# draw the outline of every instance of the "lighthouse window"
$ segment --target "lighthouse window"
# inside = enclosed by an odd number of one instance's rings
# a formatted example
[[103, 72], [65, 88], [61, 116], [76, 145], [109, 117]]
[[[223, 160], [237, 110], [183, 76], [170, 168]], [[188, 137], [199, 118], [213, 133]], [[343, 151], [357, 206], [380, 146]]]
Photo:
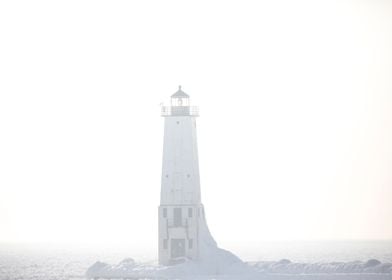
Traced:
[[188, 248], [191, 249], [193, 248], [193, 239], [189, 239], [188, 244]]
[[166, 218], [167, 216], [167, 208], [163, 208], [163, 217]]
[[190, 178], [190, 174], [187, 174], [187, 178]]
[[166, 250], [168, 247], [168, 239], [164, 239], [163, 242], [163, 248]]
[[174, 208], [173, 211], [174, 225], [175, 227], [182, 226], [182, 208]]
[[178, 121], [175, 123], [179, 124], [181, 122]]
[[188, 208], [188, 216], [189, 218], [193, 217], [193, 208]]

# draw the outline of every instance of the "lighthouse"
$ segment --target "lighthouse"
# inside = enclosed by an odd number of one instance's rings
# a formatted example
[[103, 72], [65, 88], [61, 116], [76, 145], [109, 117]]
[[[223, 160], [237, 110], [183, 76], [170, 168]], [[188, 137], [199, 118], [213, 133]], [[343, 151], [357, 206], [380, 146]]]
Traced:
[[161, 114], [164, 118], [164, 139], [160, 203], [158, 217], [159, 229], [159, 263], [163, 265], [173, 265], [188, 259], [196, 260], [201, 257], [203, 246], [217, 246], [210, 234], [206, 223], [204, 210], [201, 199], [197, 139], [196, 134], [196, 117], [198, 117], [198, 107], [191, 106], [189, 96], [180, 87], [172, 96], [170, 106], [161, 106]]

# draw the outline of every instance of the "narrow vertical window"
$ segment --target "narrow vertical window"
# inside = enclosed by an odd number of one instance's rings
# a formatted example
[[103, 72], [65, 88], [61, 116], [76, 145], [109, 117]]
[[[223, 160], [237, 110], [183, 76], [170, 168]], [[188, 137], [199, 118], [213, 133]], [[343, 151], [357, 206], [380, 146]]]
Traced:
[[188, 208], [188, 217], [191, 218], [193, 217], [193, 208]]
[[176, 227], [182, 226], [182, 208], [174, 208], [173, 211], [173, 225]]
[[167, 208], [163, 208], [163, 217], [166, 218], [167, 218]]
[[193, 239], [189, 239], [188, 244], [188, 248], [191, 249], [193, 248]]
[[164, 239], [163, 242], [163, 248], [166, 250], [168, 247], [168, 239]]

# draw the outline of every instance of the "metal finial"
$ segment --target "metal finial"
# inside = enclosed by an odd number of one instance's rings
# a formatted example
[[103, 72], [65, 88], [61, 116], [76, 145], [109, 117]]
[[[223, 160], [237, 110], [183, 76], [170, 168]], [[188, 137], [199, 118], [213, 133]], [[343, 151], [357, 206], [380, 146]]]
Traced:
[[181, 85], [179, 85], [179, 90], [181, 90]]

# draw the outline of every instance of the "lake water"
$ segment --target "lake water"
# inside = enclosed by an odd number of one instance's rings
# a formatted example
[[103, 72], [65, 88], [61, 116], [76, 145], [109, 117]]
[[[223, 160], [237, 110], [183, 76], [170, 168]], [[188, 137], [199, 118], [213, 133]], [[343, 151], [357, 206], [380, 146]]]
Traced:
[[[0, 280], [7, 280], [15, 279], [23, 280], [32, 279], [41, 280], [82, 278], [87, 268], [98, 260], [110, 263], [119, 263], [122, 259], [130, 257], [138, 261], [144, 261], [155, 262], [155, 252], [152, 248], [144, 250], [115, 246], [103, 248], [99, 246], [89, 247], [78, 245], [46, 245], [0, 244]], [[326, 241], [320, 242], [309, 241], [305, 242], [264, 242], [227, 248], [246, 261], [276, 261], [284, 258], [296, 262], [304, 262], [311, 263], [318, 262], [349, 261], [374, 259], [392, 263], [392, 241]]]

